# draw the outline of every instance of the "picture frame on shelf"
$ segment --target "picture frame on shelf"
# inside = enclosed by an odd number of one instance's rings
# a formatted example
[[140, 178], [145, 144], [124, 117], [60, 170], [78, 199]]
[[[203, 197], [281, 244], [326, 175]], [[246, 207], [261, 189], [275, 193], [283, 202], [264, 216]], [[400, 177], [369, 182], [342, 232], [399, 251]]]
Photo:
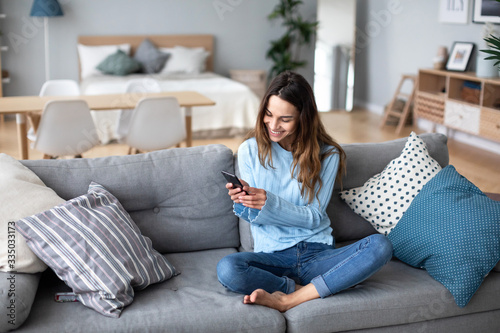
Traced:
[[452, 47], [446, 66], [446, 69], [450, 71], [459, 71], [463, 72], [467, 70], [476, 44], [469, 42], [455, 42]]
[[440, 0], [439, 9], [439, 22], [443, 23], [462, 24], [467, 24], [469, 19], [469, 0], [463, 0], [459, 1], [457, 0]]
[[490, 22], [500, 24], [500, 3], [495, 0], [474, 0], [473, 17], [473, 23], [485, 23]]

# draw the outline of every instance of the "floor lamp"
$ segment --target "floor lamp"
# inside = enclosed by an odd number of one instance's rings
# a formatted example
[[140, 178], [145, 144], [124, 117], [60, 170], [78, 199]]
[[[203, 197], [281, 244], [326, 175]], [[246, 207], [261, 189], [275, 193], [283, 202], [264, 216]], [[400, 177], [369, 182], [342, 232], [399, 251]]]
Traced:
[[48, 17], [60, 16], [64, 15], [60, 6], [57, 0], [34, 0], [33, 4], [31, 9], [30, 16], [40, 17], [44, 17], [44, 33], [45, 55], [45, 73], [46, 81], [50, 80], [49, 54], [49, 44], [48, 21]]

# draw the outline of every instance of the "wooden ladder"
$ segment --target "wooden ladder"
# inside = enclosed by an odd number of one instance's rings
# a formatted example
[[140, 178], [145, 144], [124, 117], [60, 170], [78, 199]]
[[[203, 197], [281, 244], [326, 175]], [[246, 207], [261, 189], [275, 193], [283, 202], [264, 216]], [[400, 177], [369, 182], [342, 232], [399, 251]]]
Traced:
[[[396, 128], [396, 132], [398, 136], [406, 123], [410, 112], [410, 108], [415, 96], [418, 80], [416, 75], [407, 75], [403, 75], [399, 83], [393, 98], [388, 106], [386, 111], [382, 120], [381, 127], [385, 126], [391, 116], [400, 119]], [[401, 89], [403, 85], [406, 80], [412, 81], [413, 86], [412, 90], [410, 94], [401, 93]], [[394, 110], [394, 106], [399, 97], [407, 100], [401, 112]]]

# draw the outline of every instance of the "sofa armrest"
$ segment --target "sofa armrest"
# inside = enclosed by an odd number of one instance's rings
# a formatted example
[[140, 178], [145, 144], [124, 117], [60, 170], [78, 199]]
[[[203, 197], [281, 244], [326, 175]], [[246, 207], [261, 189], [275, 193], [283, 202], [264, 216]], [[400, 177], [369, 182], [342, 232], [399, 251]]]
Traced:
[[28, 317], [36, 294], [41, 275], [41, 273], [34, 274], [26, 273], [22, 273], [0, 272], [0, 306], [2, 310], [2, 319], [0, 322], [0, 332], [5, 332], [19, 328], [25, 321]]

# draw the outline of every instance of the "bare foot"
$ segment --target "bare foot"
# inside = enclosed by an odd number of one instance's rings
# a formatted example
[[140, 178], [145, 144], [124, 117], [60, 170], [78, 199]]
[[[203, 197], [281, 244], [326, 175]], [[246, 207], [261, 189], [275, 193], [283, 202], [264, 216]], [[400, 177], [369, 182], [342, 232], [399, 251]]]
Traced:
[[314, 299], [319, 298], [320, 296], [312, 283], [305, 286], [296, 285], [296, 291], [288, 295], [278, 291], [271, 294], [262, 289], [258, 289], [254, 291], [249, 295], [244, 296], [243, 303], [248, 304], [256, 304], [266, 306], [277, 310], [281, 312], [284, 312], [304, 302]]
[[287, 311], [290, 307], [288, 306], [286, 301], [287, 295], [281, 292], [275, 292], [271, 294], [262, 289], [257, 289], [250, 295], [244, 296], [243, 302], [246, 304], [256, 304], [266, 306], [277, 310], [281, 312]]

